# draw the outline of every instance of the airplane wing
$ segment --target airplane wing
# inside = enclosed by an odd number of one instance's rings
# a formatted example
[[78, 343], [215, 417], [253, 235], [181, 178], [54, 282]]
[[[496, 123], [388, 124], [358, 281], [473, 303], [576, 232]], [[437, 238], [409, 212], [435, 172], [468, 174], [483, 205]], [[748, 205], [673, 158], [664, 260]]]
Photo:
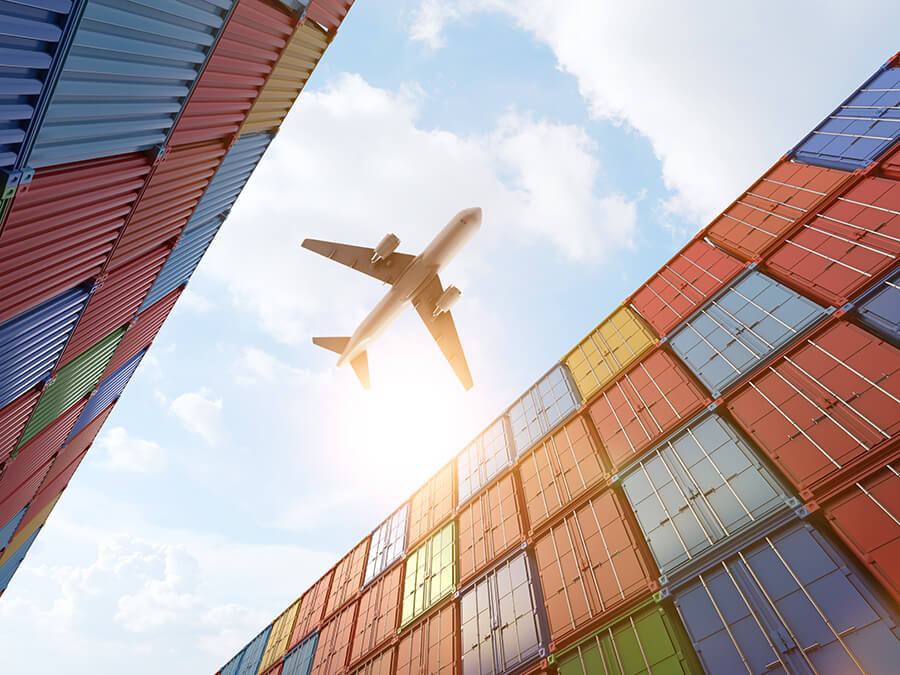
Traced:
[[444, 290], [440, 280], [436, 274], [431, 281], [423, 288], [419, 292], [413, 300], [413, 304], [428, 329], [464, 387], [467, 391], [474, 385], [458, 335], [453, 319], [449, 311], [443, 312], [435, 318], [433, 314], [436, 304]]
[[302, 247], [338, 262], [391, 285], [398, 279], [415, 256], [396, 252], [390, 254], [387, 259], [376, 264], [372, 264], [371, 260], [375, 249], [313, 239], [306, 239], [301, 243]]

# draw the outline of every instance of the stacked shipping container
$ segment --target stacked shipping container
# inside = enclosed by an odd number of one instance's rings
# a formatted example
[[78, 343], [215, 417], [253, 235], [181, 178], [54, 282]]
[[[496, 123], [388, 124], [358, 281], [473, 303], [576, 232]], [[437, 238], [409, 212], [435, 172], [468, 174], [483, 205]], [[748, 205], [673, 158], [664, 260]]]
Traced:
[[469, 675], [638, 673], [895, 672], [900, 653], [900, 500], [900, 181], [900, 60], [896, 56], [654, 275], [458, 455], [266, 629], [273, 635], [265, 652], [250, 645], [221, 671], [290, 675]]
[[[0, 594], [6, 587], [177, 300], [219, 228], [352, 5], [352, 0], [174, 0], [160, 3], [131, 0], [0, 0], [0, 49], [3, 53], [3, 84], [0, 88]], [[255, 673], [258, 662], [279, 663], [293, 634], [296, 610], [269, 637], [269, 628], [251, 644], [235, 672]]]

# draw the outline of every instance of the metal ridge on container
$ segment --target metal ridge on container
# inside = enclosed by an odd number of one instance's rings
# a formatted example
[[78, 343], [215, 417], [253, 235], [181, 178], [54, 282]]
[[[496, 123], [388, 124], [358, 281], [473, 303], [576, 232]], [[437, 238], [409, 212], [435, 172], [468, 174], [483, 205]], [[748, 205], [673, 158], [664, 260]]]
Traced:
[[451, 598], [436, 609], [412, 624], [400, 635], [397, 646], [396, 675], [420, 675], [424, 672], [442, 675], [460, 675], [460, 626], [458, 602]]
[[336, 32], [352, 7], [356, 0], [310, 0], [304, 16], [315, 21], [320, 25], [331, 33]]

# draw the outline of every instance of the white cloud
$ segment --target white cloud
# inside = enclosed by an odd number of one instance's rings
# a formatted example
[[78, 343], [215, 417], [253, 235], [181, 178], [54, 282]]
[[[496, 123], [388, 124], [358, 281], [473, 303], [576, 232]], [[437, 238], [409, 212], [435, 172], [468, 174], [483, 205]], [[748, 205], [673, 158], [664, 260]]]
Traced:
[[164, 450], [155, 442], [132, 437], [128, 433], [124, 427], [113, 427], [104, 430], [103, 434], [97, 440], [97, 445], [105, 450], [107, 456], [101, 459], [101, 466], [111, 470], [119, 470], [135, 472], [158, 472], [166, 466], [166, 458]]
[[[838, 2], [747, 2], [737, 11], [732, 3], [691, 2], [629, 3], [599, 0], [423, 0], [411, 16], [410, 37], [437, 48], [445, 44], [443, 31], [447, 24], [478, 12], [503, 12], [553, 50], [561, 69], [573, 75], [594, 116], [625, 123], [648, 138], [660, 160], [665, 181], [675, 193], [667, 208], [696, 219], [699, 226], [720, 210], [826, 115], [847, 94], [897, 49], [893, 32], [873, 27], [895, 25], [899, 17], [896, 3], [860, 0], [847, 13]], [[848, 44], [848, 36], [855, 36], [851, 48], [829, 47]]]
[[178, 418], [189, 431], [199, 434], [212, 446], [219, 444], [225, 437], [224, 423], [222, 415], [223, 403], [221, 398], [215, 399], [211, 398], [211, 391], [202, 387], [199, 391], [184, 393], [173, 400], [169, 406], [169, 412]]
[[[312, 324], [324, 331], [338, 317], [351, 322], [374, 304], [379, 285], [299, 249], [304, 237], [324, 237], [372, 247], [388, 230], [400, 235], [402, 250], [417, 254], [446, 220], [463, 207], [477, 205], [484, 209], [485, 221], [477, 246], [463, 252], [457, 267], [492, 249], [514, 256], [517, 246], [545, 246], [572, 259], [597, 262], [630, 245], [635, 228], [635, 205], [628, 197], [599, 187], [601, 168], [594, 145], [582, 129], [511, 112], [501, 117], [489, 134], [470, 136], [422, 127], [418, 118], [423, 93], [413, 85], [390, 91], [374, 87], [357, 75], [338, 75], [323, 92], [306, 91], [241, 196], [200, 271], [228, 288], [237, 307], [258, 316], [264, 329], [283, 342], [294, 343], [310, 338]], [[284, 198], [301, 193], [302, 199]]]
[[188, 310], [199, 313], [207, 313], [213, 308], [213, 304], [210, 299], [188, 286], [181, 295], [178, 300], [177, 307], [183, 310]]

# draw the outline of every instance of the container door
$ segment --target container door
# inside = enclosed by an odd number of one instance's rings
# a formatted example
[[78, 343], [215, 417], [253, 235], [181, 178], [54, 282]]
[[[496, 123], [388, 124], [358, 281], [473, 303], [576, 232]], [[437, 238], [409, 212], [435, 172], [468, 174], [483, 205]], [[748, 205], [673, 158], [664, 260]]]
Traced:
[[498, 672], [507, 672], [539, 656], [542, 652], [542, 632], [539, 619], [539, 604], [535, 593], [532, 569], [527, 553], [524, 551], [512, 559], [498, 567], [493, 576], [496, 594], [495, 601], [496, 614], [494, 622], [497, 634], [496, 641]]
[[495, 600], [492, 586], [493, 577], [488, 577], [476, 583], [473, 588], [463, 595], [460, 601], [462, 656], [462, 675], [495, 675], [493, 620], [494, 611], [492, 604]]
[[878, 290], [859, 305], [858, 310], [859, 314], [865, 323], [890, 340], [896, 346], [900, 346], [900, 271], [877, 285]]
[[458, 457], [459, 502], [461, 504], [477, 492], [510, 463], [511, 453], [505, 418], [501, 417], [463, 450]]
[[517, 453], [520, 457], [536, 442], [575, 409], [580, 401], [580, 396], [575, 393], [563, 366], [559, 365], [543, 378], [509, 409], [508, 414]]

